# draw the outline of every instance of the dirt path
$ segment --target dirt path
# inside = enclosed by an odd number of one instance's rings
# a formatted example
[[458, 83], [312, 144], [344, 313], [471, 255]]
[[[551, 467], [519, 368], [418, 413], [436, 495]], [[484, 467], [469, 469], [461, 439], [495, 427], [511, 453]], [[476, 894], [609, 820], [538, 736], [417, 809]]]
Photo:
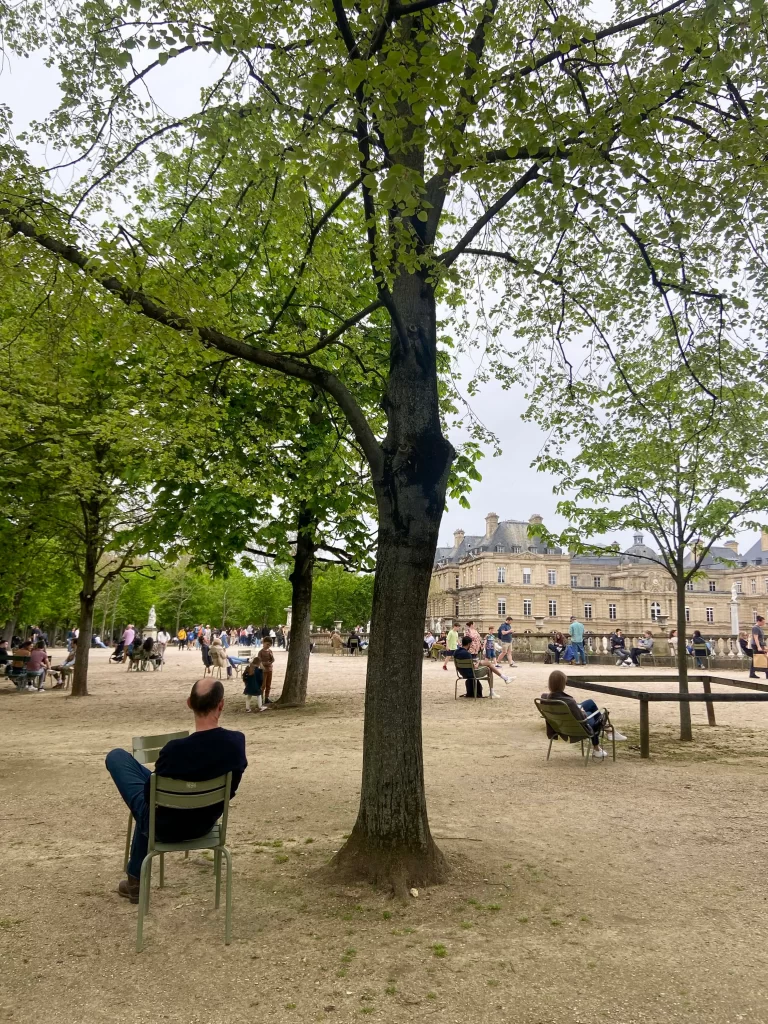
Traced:
[[[615, 721], [629, 737], [616, 763], [583, 767], [575, 747], [555, 749], [548, 764], [543, 729], [533, 707], [549, 669], [523, 666], [498, 701], [453, 701], [453, 672], [425, 665], [424, 728], [425, 762], [432, 828], [454, 868], [450, 882], [402, 905], [371, 889], [328, 885], [315, 872], [338, 848], [355, 818], [360, 767], [365, 660], [313, 657], [307, 710], [245, 715], [240, 683], [232, 682], [223, 724], [246, 732], [250, 765], [229, 817], [235, 872], [234, 941], [223, 946], [223, 915], [214, 911], [211, 866], [203, 857], [168, 857], [165, 890], [154, 890], [145, 953], [134, 954], [135, 909], [116, 896], [127, 815], [102, 765], [110, 746], [129, 746], [131, 735], [170, 731], [190, 724], [183, 702], [199, 668], [199, 654], [169, 652], [166, 672], [135, 675], [107, 663], [107, 652], [95, 652], [89, 699], [15, 693], [0, 679], [0, 852], [0, 1021], [81, 1024], [359, 1020], [469, 1022], [654, 1024], [768, 1022], [766, 983], [765, 783], [768, 760], [768, 708], [764, 705], [719, 705], [717, 730], [707, 729], [703, 705], [694, 705], [695, 745], [684, 750], [674, 739], [675, 705], [652, 706], [652, 759], [639, 760], [636, 703], [607, 698]], [[277, 654], [276, 691], [284, 671], [284, 654]]]

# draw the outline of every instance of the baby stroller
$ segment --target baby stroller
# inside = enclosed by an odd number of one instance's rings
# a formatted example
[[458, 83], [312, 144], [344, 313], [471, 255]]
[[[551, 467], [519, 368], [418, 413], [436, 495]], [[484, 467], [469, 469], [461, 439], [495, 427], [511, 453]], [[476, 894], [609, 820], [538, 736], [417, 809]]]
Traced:
[[122, 661], [124, 648], [124, 640], [121, 639], [116, 645], [114, 650], [110, 656], [109, 661], [112, 662], [118, 663]]

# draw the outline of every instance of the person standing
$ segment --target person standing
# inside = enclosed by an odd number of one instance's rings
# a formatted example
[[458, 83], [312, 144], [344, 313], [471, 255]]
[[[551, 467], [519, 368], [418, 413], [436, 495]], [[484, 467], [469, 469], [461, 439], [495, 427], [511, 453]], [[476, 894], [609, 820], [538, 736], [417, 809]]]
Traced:
[[334, 657], [338, 656], [342, 656], [343, 640], [340, 634], [336, 629], [331, 635], [330, 640], [332, 647], [332, 654]]
[[587, 662], [584, 641], [584, 625], [573, 616], [570, 617], [569, 636], [570, 642], [574, 649], [575, 655], [575, 665], [582, 664], [586, 666]]
[[[752, 652], [752, 659], [750, 671], [750, 678], [757, 678], [754, 661], [754, 656], [760, 654], [764, 655], [768, 654], [765, 644], [764, 628], [765, 620], [763, 616], [757, 614], [751, 633], [750, 645]], [[768, 679], [768, 666], [765, 667], [766, 679]]]
[[159, 629], [157, 636], [157, 642], [161, 658], [161, 662], [164, 662], [164, 657], [167, 644], [169, 643], [171, 638], [169, 632], [163, 629]]
[[274, 660], [274, 656], [271, 649], [272, 643], [270, 636], [262, 637], [262, 645], [258, 656], [258, 660], [263, 672], [263, 682], [262, 687], [263, 701], [264, 705], [268, 705], [272, 703], [269, 696], [271, 689], [272, 675]]
[[497, 636], [501, 644], [501, 652], [497, 663], [500, 664], [506, 658], [510, 667], [517, 667], [511, 655], [512, 639], [512, 617], [508, 616], [505, 621], [500, 625]]
[[128, 624], [123, 633], [123, 656], [122, 661], [125, 662], [128, 656], [129, 650], [134, 641], [136, 634], [135, 630], [132, 624]]
[[474, 626], [473, 620], [466, 622], [465, 632], [465, 636], [471, 640], [468, 649], [473, 658], [478, 656], [482, 647], [482, 638]]
[[446, 644], [445, 660], [443, 664], [443, 669], [447, 672], [447, 657], [454, 657], [455, 653], [459, 646], [459, 635], [457, 629], [457, 625], [453, 623], [447, 635]]

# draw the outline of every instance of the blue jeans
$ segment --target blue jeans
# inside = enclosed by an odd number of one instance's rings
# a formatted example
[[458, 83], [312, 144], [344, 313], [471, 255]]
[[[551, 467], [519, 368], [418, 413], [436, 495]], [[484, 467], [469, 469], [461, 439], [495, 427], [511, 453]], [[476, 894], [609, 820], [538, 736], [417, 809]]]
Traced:
[[[588, 726], [592, 731], [591, 742], [594, 747], [599, 747], [599, 737], [603, 722], [603, 717], [600, 712], [589, 720]], [[594, 712], [599, 711], [598, 705], [591, 698], [579, 703], [587, 715], [592, 715]]]
[[587, 659], [585, 649], [584, 642], [578, 642], [570, 641], [576, 653], [574, 664], [587, 664]]
[[149, 821], [149, 806], [145, 794], [146, 781], [150, 778], [151, 772], [124, 749], [117, 748], [110, 751], [106, 757], [106, 766], [120, 794], [129, 808], [135, 820], [127, 873], [135, 878], [139, 877], [142, 863], [147, 854]]

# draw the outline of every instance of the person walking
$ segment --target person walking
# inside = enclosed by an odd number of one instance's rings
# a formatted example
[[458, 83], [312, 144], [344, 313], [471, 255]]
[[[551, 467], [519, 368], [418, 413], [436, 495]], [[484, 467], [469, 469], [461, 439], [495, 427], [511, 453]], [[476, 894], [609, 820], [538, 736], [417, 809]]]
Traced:
[[454, 623], [448, 632], [446, 640], [446, 644], [445, 659], [443, 665], [443, 670], [447, 671], [447, 659], [450, 657], [454, 657], [455, 653], [459, 646], [459, 636], [457, 628], [457, 624]]
[[570, 617], [569, 636], [570, 642], [573, 647], [575, 654], [574, 665], [582, 664], [586, 666], [587, 662], [584, 641], [584, 625], [573, 616]]
[[123, 656], [122, 661], [124, 662], [127, 660], [129, 649], [133, 643], [136, 636], [136, 632], [134, 626], [129, 623], [123, 633]]
[[512, 638], [512, 617], [508, 616], [505, 621], [500, 625], [497, 636], [501, 644], [501, 653], [496, 662], [500, 665], [506, 659], [510, 667], [518, 667], [511, 656]]

